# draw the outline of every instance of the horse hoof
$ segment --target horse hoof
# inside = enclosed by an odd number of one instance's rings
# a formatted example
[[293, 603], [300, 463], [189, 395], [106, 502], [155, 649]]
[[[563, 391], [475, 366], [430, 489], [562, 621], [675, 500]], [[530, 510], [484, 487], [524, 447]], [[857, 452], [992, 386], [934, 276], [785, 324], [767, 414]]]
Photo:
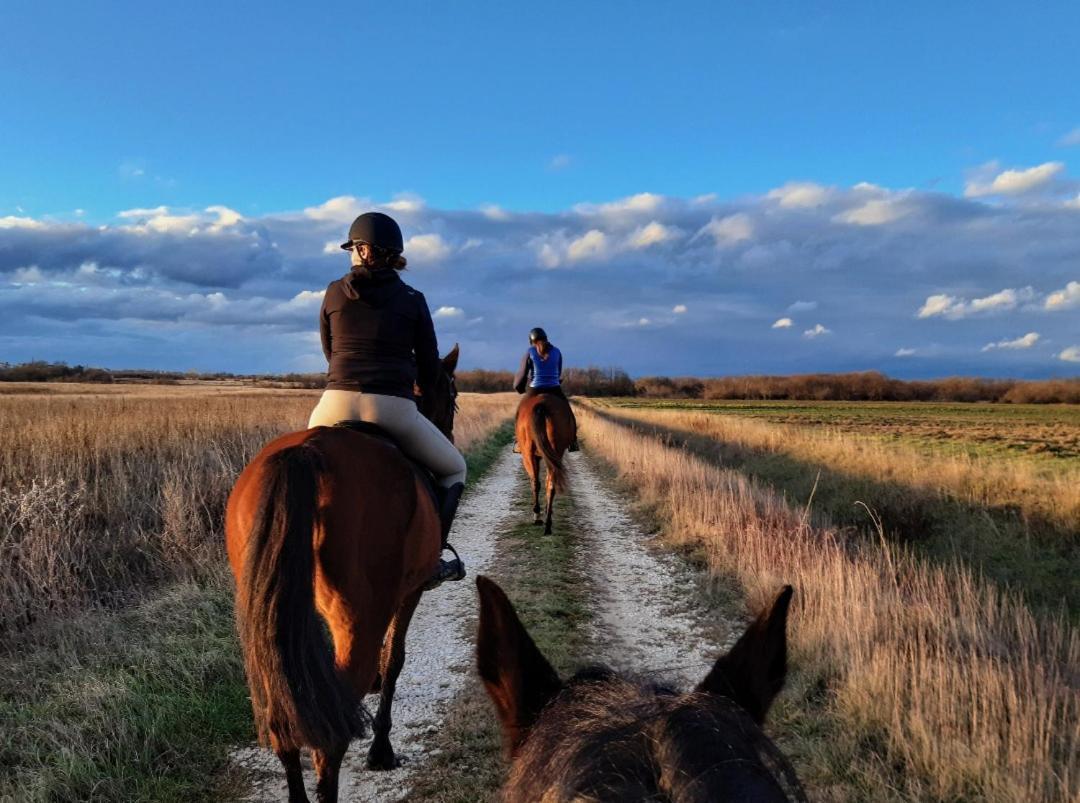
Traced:
[[552, 528], [550, 525], [546, 525], [548, 526], [545, 526], [544, 535], [552, 535]]
[[388, 771], [400, 767], [403, 762], [403, 758], [395, 754], [391, 748], [386, 748], [388, 749], [369, 752], [366, 762], [366, 766], [368, 770], [377, 771]]

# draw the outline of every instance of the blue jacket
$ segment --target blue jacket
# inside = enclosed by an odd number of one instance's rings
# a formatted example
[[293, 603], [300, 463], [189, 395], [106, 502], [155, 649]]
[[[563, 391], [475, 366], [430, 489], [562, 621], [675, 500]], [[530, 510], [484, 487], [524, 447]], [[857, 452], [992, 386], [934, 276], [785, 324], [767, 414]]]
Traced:
[[560, 350], [553, 345], [549, 345], [548, 355], [546, 359], [541, 357], [535, 346], [531, 346], [522, 359], [521, 364], [515, 378], [514, 387], [517, 392], [524, 393], [526, 386], [537, 388], [560, 387], [563, 363]]

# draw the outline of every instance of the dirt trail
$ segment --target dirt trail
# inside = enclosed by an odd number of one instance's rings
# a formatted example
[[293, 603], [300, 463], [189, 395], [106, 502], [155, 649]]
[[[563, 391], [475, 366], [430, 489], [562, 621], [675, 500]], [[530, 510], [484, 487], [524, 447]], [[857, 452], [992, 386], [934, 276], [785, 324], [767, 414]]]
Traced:
[[657, 678], [682, 688], [702, 680], [732, 635], [729, 623], [706, 616], [697, 598], [694, 575], [675, 556], [661, 552], [650, 544], [652, 539], [628, 513], [629, 504], [599, 473], [593, 459], [582, 452], [568, 455], [571, 472], [570, 488], [584, 520], [576, 523], [581, 529], [593, 580], [595, 606], [593, 627], [604, 654], [598, 656], [613, 667], [637, 674], [654, 673]]
[[[556, 537], [574, 527], [582, 540], [581, 559], [593, 581], [594, 603], [593, 640], [599, 652], [581, 658], [586, 662], [601, 661], [636, 674], [654, 673], [656, 678], [684, 688], [704, 677], [729, 633], [725, 623], [707, 620], [694, 602], [696, 594], [693, 577], [676, 559], [650, 547], [650, 536], [626, 512], [628, 503], [614, 491], [586, 453], [569, 454], [570, 486], [579, 520], [566, 520], [567, 508], [556, 506]], [[409, 630], [407, 661], [398, 685], [392, 741], [406, 763], [393, 772], [375, 773], [364, 768], [368, 740], [352, 744], [343, 765], [341, 801], [398, 801], [407, 796], [412, 778], [426, 766], [425, 744], [472, 670], [476, 607], [473, 582], [450, 585], [424, 598]], [[466, 559], [473, 577], [491, 564], [498, 533], [517, 524], [523, 514], [520, 495], [525, 493], [519, 457], [506, 449], [483, 482], [465, 498], [451, 537]], [[255, 771], [257, 779], [248, 801], [288, 801], [283, 774], [274, 754], [256, 747], [238, 749], [233, 757], [240, 766]], [[305, 757], [305, 773], [313, 795], [314, 773]], [[369, 697], [367, 703], [374, 713], [378, 698]]]
[[[471, 577], [464, 582], [448, 584], [423, 597], [408, 631], [406, 662], [397, 686], [391, 736], [396, 751], [405, 759], [401, 768], [388, 772], [370, 772], [364, 767], [369, 739], [352, 743], [343, 763], [340, 796], [342, 802], [399, 801], [407, 794], [410, 778], [423, 767], [425, 738], [436, 729], [443, 713], [464, 684], [473, 663], [472, 643], [475, 626], [476, 598], [472, 578], [483, 571], [493, 558], [496, 532], [508, 525], [518, 481], [519, 457], [506, 448], [482, 483], [464, 497], [450, 539], [466, 561]], [[250, 746], [234, 753], [237, 764], [257, 772], [258, 779], [247, 800], [272, 802], [289, 800], [280, 763], [270, 751]], [[310, 795], [314, 795], [314, 774], [305, 755], [305, 773]], [[378, 696], [369, 696], [366, 701], [372, 714], [377, 710]]]

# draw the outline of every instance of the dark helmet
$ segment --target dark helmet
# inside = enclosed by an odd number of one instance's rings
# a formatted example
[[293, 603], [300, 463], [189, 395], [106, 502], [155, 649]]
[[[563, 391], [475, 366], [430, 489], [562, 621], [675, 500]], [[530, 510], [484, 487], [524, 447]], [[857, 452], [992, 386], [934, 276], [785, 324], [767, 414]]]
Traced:
[[529, 337], [530, 344], [541, 341], [547, 342], [548, 338], [544, 328], [537, 327], [530, 330]]
[[377, 248], [398, 253], [403, 251], [403, 238], [401, 230], [397, 223], [388, 215], [378, 212], [369, 212], [361, 215], [354, 220], [349, 230], [349, 241], [340, 245], [343, 250], [351, 250], [355, 243], [366, 243]]

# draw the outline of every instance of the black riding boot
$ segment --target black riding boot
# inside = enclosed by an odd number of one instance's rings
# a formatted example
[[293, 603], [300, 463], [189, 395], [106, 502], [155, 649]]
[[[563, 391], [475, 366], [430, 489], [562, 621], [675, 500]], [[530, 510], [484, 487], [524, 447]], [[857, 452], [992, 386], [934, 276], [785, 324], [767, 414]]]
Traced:
[[447, 488], [439, 487], [436, 492], [440, 510], [442, 549], [451, 551], [454, 556], [451, 560], [441, 558], [434, 574], [425, 587], [426, 591], [432, 589], [446, 581], [456, 581], [464, 579], [466, 575], [464, 564], [448, 541], [449, 534], [464, 487], [464, 483], [457, 483]]

